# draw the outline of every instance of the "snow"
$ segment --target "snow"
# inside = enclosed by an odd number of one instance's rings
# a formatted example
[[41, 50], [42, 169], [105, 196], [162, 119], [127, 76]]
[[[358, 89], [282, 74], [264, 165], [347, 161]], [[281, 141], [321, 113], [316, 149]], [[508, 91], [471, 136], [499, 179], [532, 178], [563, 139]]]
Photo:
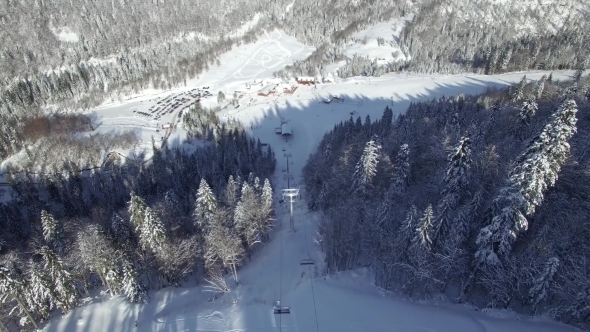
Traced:
[[53, 30], [52, 28], [52, 31], [60, 41], [65, 42], [75, 43], [79, 41], [79, 36], [68, 27], [66, 26]]
[[[376, 60], [381, 64], [406, 60], [405, 55], [401, 52], [398, 44], [399, 36], [405, 24], [410, 18], [401, 18], [379, 23], [356, 33], [352, 37], [354, 40], [348, 43], [342, 52], [351, 59], [354, 55], [365, 57]], [[378, 44], [377, 38], [383, 38], [386, 44], [379, 46]]]
[[[178, 109], [158, 120], [138, 114], [160, 105], [161, 99], [172, 96], [189, 98], [179, 108], [185, 107], [194, 101], [187, 92], [206, 86], [213, 96], [202, 99], [204, 107], [217, 106], [217, 91], [223, 91], [228, 97], [238, 90], [246, 95], [240, 108], [227, 108], [218, 113], [222, 120], [232, 118], [240, 120], [251, 134], [272, 147], [279, 163], [273, 179], [277, 214], [276, 226], [271, 235], [271, 241], [255, 253], [238, 272], [242, 282], [237, 286], [230, 280], [231, 291], [216, 299], [201, 286], [163, 289], [151, 292], [148, 304], [129, 304], [122, 295], [108, 299], [105, 295], [91, 297], [86, 305], [76, 308], [66, 316], [53, 318], [42, 330], [48, 332], [92, 332], [121, 330], [158, 331], [387, 331], [455, 332], [460, 331], [515, 332], [574, 331], [574, 328], [543, 318], [532, 319], [504, 311], [481, 311], [462, 305], [430, 301], [419, 303], [383, 292], [372, 284], [372, 274], [367, 268], [325, 276], [321, 251], [315, 240], [320, 214], [307, 211], [301, 177], [302, 167], [325, 133], [337, 123], [353, 116], [379, 118], [388, 104], [396, 115], [405, 111], [411, 102], [449, 95], [478, 93], [491, 86], [503, 86], [516, 83], [526, 74], [529, 79], [539, 79], [547, 72], [536, 71], [489, 76], [479, 75], [411, 75], [404, 73], [389, 74], [379, 78], [353, 77], [330, 84], [319, 84], [315, 87], [292, 84], [299, 88], [292, 94], [283, 93], [281, 89], [269, 97], [257, 96], [258, 89], [245, 90], [245, 86], [256, 81], [264, 84], [279, 83], [271, 74], [284, 66], [308, 55], [314, 50], [276, 29], [267, 33], [254, 43], [240, 46], [221, 56], [221, 66], [215, 66], [198, 78], [187, 81], [187, 86], [166, 91], [150, 90], [123, 101], [111, 101], [89, 112], [96, 122], [96, 132], [117, 132], [130, 129], [136, 132], [142, 141], [132, 151], [117, 151], [124, 155], [149, 157], [152, 135], [156, 140], [168, 136], [168, 145], [183, 145], [185, 133], [179, 126]], [[300, 188], [304, 200], [294, 205], [295, 233], [289, 229], [288, 205], [277, 203], [283, 189], [287, 189], [287, 181], [295, 188]], [[395, 33], [397, 26], [390, 22], [372, 28], [358, 35], [373, 38]], [[273, 315], [272, 306], [280, 298], [283, 305], [291, 308], [290, 315]], [[287, 120], [293, 136], [285, 138], [274, 133]], [[555, 71], [553, 79], [564, 79], [573, 76], [573, 71]], [[300, 260], [309, 256], [316, 261], [316, 266], [300, 266]], [[165, 132], [160, 126], [166, 123], [178, 126]], [[328, 104], [322, 102], [333, 96], [341, 97]], [[366, 53], [377, 57], [373, 50]]]

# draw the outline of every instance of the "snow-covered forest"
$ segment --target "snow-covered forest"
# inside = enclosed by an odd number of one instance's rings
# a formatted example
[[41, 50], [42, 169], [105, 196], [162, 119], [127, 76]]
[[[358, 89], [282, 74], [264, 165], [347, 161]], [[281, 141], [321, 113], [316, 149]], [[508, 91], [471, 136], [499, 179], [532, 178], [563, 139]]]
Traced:
[[490, 90], [475, 96], [462, 95], [411, 104], [407, 112], [394, 119], [392, 109], [386, 108], [381, 119], [357, 118], [337, 124], [324, 138], [304, 169], [308, 208], [322, 212], [323, 219], [317, 239], [324, 251], [329, 273], [366, 266], [374, 269], [376, 286], [420, 299], [443, 292], [460, 302], [469, 301], [483, 306], [513, 309], [520, 312], [542, 314], [573, 324], [587, 324], [590, 311], [588, 306], [590, 283], [588, 279], [588, 218], [590, 214], [588, 178], [588, 143], [590, 139], [590, 78], [586, 76], [577, 81], [555, 82], [550, 75], [532, 83], [525, 79], [508, 89]]
[[[318, 49], [309, 58], [285, 69], [286, 73], [312, 75], [325, 72], [328, 65], [340, 61], [347, 62], [339, 71], [340, 76], [363, 75], [377, 76], [387, 72], [402, 70], [436, 73], [477, 72], [493, 73], [529, 69], [577, 69], [588, 66], [589, 30], [584, 15], [588, 10], [588, 4], [583, 1], [548, 1], [532, 10], [526, 1], [508, 5], [486, 1], [460, 2], [427, 0], [410, 2], [374, 1], [298, 1], [282, 0], [194, 2], [94, 1], [73, 2], [62, 0], [50, 1], [26, 0], [0, 2], [0, 38], [3, 42], [0, 56], [0, 160], [22, 148], [22, 118], [36, 114], [46, 105], [57, 105], [59, 109], [86, 109], [100, 104], [104, 99], [149, 88], [168, 88], [182, 85], [217, 62], [219, 55], [240, 43], [252, 41], [266, 29], [277, 27], [307, 44], [313, 45]], [[375, 60], [362, 57], [347, 58], [342, 52], [342, 46], [348, 42], [354, 33], [374, 23], [403, 16], [409, 20], [400, 37], [381, 42], [396, 44], [410, 60], [402, 63], [379, 64]]]
[[153, 144], [154, 154], [151, 163], [128, 163], [122, 166], [115, 164], [86, 176], [74, 167], [65, 167], [61, 171], [36, 174], [28, 172], [7, 176], [15, 195], [14, 199], [0, 206], [0, 250], [3, 254], [0, 268], [1, 326], [33, 327], [49, 317], [53, 309], [67, 313], [92, 292], [101, 288], [112, 294], [124, 294], [130, 302], [144, 301], [148, 290], [180, 285], [189, 279], [208, 284], [217, 292], [224, 292], [230, 289], [222, 276], [230, 272], [239, 283], [238, 267], [257, 247], [267, 241], [273, 215], [273, 188], [268, 178], [274, 171], [276, 161], [273, 151], [256, 140], [247, 137], [245, 131], [235, 125], [233, 130], [220, 125], [211, 136], [211, 141], [191, 152], [185, 152], [182, 147], [161, 149]]

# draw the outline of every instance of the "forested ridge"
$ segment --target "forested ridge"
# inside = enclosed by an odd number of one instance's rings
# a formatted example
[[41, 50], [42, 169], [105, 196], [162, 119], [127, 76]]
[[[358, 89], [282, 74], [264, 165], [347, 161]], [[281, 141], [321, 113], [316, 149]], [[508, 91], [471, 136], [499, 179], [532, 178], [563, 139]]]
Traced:
[[381, 288], [421, 298], [444, 292], [452, 300], [472, 302], [479, 306], [514, 309], [520, 312], [546, 314], [563, 321], [587, 327], [590, 286], [587, 267], [590, 205], [588, 143], [590, 139], [590, 78], [586, 76], [575, 81], [555, 82], [545, 75], [540, 81], [523, 80], [509, 89], [491, 90], [476, 96], [460, 95], [411, 104], [406, 112], [393, 119], [393, 110], [386, 108], [381, 119], [351, 119], [336, 125], [324, 138], [304, 169], [308, 207], [323, 214], [318, 239], [326, 258], [328, 273], [368, 266], [375, 272], [375, 284]]
[[123, 165], [114, 163], [85, 175], [74, 164], [52, 171], [35, 174], [28, 171], [7, 174], [14, 198], [0, 205], [0, 300], [0, 326], [21, 330], [29, 330], [58, 312], [67, 313], [97, 288], [112, 294], [122, 294], [131, 302], [145, 301], [149, 290], [180, 285], [189, 281], [207, 285], [213, 297], [231, 289], [223, 277], [229, 273], [239, 283], [239, 267], [252, 252], [268, 241], [273, 215], [273, 189], [269, 178], [273, 174], [276, 162], [273, 150], [248, 137], [238, 123], [229, 128], [210, 116], [209, 126], [192, 121], [195, 137], [210, 132], [209, 141], [192, 152], [185, 152], [182, 147], [162, 149], [153, 143], [153, 157], [150, 163], [137, 163], [130, 161]]

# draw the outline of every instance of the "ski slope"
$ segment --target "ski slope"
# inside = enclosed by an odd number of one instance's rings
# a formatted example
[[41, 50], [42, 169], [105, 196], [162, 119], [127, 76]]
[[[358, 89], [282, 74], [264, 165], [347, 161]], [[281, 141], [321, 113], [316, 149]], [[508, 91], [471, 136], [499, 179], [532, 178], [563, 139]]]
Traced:
[[[240, 108], [229, 106], [219, 113], [222, 119], [234, 118], [240, 120], [251, 134], [272, 147], [276, 153], [278, 165], [274, 178], [277, 218], [269, 243], [257, 251], [238, 271], [241, 284], [236, 286], [230, 279], [231, 291], [216, 299], [201, 286], [163, 289], [151, 293], [147, 304], [129, 304], [121, 295], [110, 299], [100, 296], [89, 299], [87, 304], [62, 317], [55, 317], [42, 330], [48, 332], [163, 331], [243, 332], [248, 331], [350, 332], [357, 331], [430, 332], [504, 332], [508, 331], [529, 332], [577, 331], [571, 327], [547, 319], [520, 316], [507, 311], [476, 310], [466, 305], [455, 305], [444, 301], [420, 303], [395, 295], [387, 295], [373, 286], [371, 271], [364, 269], [324, 276], [321, 251], [316, 241], [317, 225], [321, 215], [307, 211], [305, 200], [306, 195], [301, 185], [301, 171], [310, 153], [314, 151], [323, 135], [337, 123], [353, 116], [378, 118], [387, 104], [398, 114], [404, 112], [410, 102], [451, 95], [477, 93], [491, 86], [505, 86], [519, 81], [525, 73], [529, 79], [539, 79], [544, 72], [515, 73], [491, 76], [474, 75], [436, 76], [393, 74], [378, 78], [349, 78], [330, 85], [301, 86], [292, 94], [278, 92], [267, 97], [258, 96], [255, 89], [246, 90], [243, 85], [260, 80], [272, 81], [272, 72], [309, 50], [280, 32], [267, 34], [256, 43], [238, 47], [222, 57], [222, 64], [181, 89], [143, 96], [127, 103], [103, 106], [95, 111], [103, 126], [101, 130], [110, 130], [131, 122], [132, 110], [145, 110], [156, 105], [163, 95], [177, 94], [199, 87], [208, 86], [215, 97], [217, 91], [244, 90]], [[294, 205], [294, 231], [290, 230], [288, 203], [279, 203], [281, 189], [287, 188], [287, 181], [293, 187], [301, 188], [303, 200]], [[147, 139], [159, 122], [136, 119], [135, 127]], [[275, 133], [275, 128], [280, 127], [281, 119], [289, 122], [294, 136], [287, 140]], [[280, 298], [282, 305], [291, 307], [291, 315], [273, 315], [273, 304]], [[179, 128], [170, 138], [169, 144], [183, 144]], [[300, 266], [300, 260], [309, 256], [316, 260], [316, 266]], [[573, 72], [563, 71], [553, 73], [554, 79], [567, 79]], [[341, 101], [323, 102], [337, 95]], [[164, 120], [173, 122], [173, 113]]]

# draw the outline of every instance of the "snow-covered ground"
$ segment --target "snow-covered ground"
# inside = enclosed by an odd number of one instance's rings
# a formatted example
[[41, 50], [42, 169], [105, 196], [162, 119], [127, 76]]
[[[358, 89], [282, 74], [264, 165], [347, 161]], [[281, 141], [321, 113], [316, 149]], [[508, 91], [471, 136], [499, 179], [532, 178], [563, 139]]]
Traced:
[[[366, 57], [375, 60], [381, 64], [406, 60], [405, 56], [400, 50], [398, 42], [399, 35], [405, 24], [410, 18], [401, 18], [385, 22], [381, 22], [374, 25], [365, 30], [359, 31], [351, 37], [355, 40], [348, 43], [343, 53], [351, 58], [355, 55]], [[378, 38], [382, 38], [385, 44], [378, 45]]]
[[[185, 133], [179, 127], [175, 130], [163, 130], [162, 124], [177, 124], [180, 110], [193, 102], [196, 89], [211, 91], [212, 96], [202, 98], [203, 105], [210, 108], [217, 105], [217, 92], [222, 91], [229, 99], [235, 93], [239, 96], [240, 108], [222, 103], [225, 108], [219, 114], [222, 119], [239, 118], [253, 136], [270, 145], [277, 154], [278, 165], [274, 180], [276, 195], [277, 222], [269, 243], [258, 251], [239, 271], [241, 284], [220, 298], [208, 302], [212, 294], [205, 292], [202, 286], [186, 288], [168, 288], [152, 293], [148, 304], [129, 304], [121, 296], [110, 299], [97, 297], [65, 316], [50, 321], [43, 330], [48, 332], [151, 331], [330, 331], [402, 331], [406, 332], [507, 331], [572, 331], [576, 329], [544, 319], [523, 317], [503, 311], [483, 312], [464, 306], [445, 304], [419, 304], [397, 296], [388, 296], [374, 287], [370, 271], [363, 269], [323, 277], [322, 257], [319, 247], [314, 241], [319, 214], [307, 212], [305, 200], [295, 204], [295, 233], [289, 229], [288, 206], [278, 203], [280, 192], [290, 182], [292, 187], [302, 188], [301, 171], [309, 155], [313, 152], [323, 135], [337, 123], [353, 116], [379, 118], [387, 104], [398, 114], [405, 111], [410, 102], [448, 95], [478, 93], [490, 86], [503, 86], [517, 82], [526, 74], [529, 79], [538, 80], [544, 72], [515, 73], [491, 76], [476, 75], [434, 76], [400, 74], [391, 74], [378, 78], [348, 78], [333, 84], [321, 84], [316, 87], [287, 82], [268, 97], [259, 96], [258, 92], [266, 84], [281, 81], [272, 79], [272, 73], [295, 60], [304, 58], [314, 50], [279, 31], [273, 31], [266, 34], [255, 43], [235, 48], [220, 58], [221, 66], [216, 66], [196, 79], [187, 82], [186, 87], [165, 91], [147, 91], [124, 102], [108, 103], [90, 112], [97, 124], [96, 131], [107, 132], [133, 129], [142, 140], [135, 153], [151, 150], [151, 136], [157, 139], [168, 136], [168, 145], [182, 144]], [[287, 140], [276, 134], [274, 129], [281, 126], [281, 119], [288, 121], [293, 131], [293, 137]], [[274, 315], [272, 309], [274, 302], [280, 298], [284, 306], [291, 306], [291, 315]], [[314, 266], [300, 266], [299, 261], [309, 255], [318, 263]], [[150, 110], [161, 108], [167, 103], [166, 113], [156, 120]], [[571, 70], [553, 73], [554, 79], [564, 79], [572, 76]], [[172, 97], [182, 104], [169, 112]], [[289, 86], [298, 86], [292, 94], [282, 92]], [[128, 151], [118, 151], [127, 155], [133, 154]]]

